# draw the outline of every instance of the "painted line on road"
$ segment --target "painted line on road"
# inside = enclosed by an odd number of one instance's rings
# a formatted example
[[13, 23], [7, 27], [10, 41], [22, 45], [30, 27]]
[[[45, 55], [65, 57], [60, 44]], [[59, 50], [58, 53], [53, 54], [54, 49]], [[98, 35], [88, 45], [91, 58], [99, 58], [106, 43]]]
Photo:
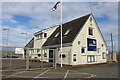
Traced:
[[69, 72], [69, 71], [68, 69], [65, 75], [63, 80], [65, 80], [66, 79]]
[[[77, 72], [74, 74], [79, 73], [87, 75], [88, 75], [90, 76], [84, 78], [92, 78], [96, 76], [95, 74], [88, 73], [76, 71], [77, 70], [68, 70], [70, 71]], [[72, 74], [74, 73], [70, 73], [68, 74]], [[63, 70], [64, 70], [64, 69], [63, 68]]]
[[10, 75], [4, 78], [14, 77], [12, 76], [14, 76], [21, 73], [22, 73], [27, 71], [21, 71], [19, 72], [18, 72], [14, 74]]
[[[26, 76], [21, 76], [19, 75], [14, 77], [19, 78], [32, 78], [34, 77]], [[47, 78], [45, 77], [37, 77], [40, 78]]]
[[33, 80], [40, 77], [42, 75], [49, 71], [51, 69], [49, 69], [45, 71], [32, 79]]
[[92, 78], [96, 76], [96, 75], [89, 73], [81, 72], [73, 70], [70, 71], [72, 71], [83, 74], [88, 75], [90, 76], [86, 77], [84, 78]]

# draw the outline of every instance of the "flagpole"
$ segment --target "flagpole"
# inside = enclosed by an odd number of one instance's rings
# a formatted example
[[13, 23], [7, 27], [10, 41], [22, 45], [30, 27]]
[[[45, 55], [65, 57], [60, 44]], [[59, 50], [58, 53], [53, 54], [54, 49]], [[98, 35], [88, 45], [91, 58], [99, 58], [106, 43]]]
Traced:
[[62, 66], [62, 0], [61, 1], [61, 10], [60, 14], [61, 22], [61, 52], [60, 50], [61, 54], [61, 68]]

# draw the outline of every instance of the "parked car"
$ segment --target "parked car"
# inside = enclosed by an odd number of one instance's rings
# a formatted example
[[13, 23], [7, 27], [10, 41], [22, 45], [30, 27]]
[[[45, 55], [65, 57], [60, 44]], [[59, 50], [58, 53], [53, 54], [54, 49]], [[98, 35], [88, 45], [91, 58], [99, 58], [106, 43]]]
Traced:
[[3, 58], [19, 58], [19, 56], [17, 55], [10, 55], [6, 56], [1, 57]]

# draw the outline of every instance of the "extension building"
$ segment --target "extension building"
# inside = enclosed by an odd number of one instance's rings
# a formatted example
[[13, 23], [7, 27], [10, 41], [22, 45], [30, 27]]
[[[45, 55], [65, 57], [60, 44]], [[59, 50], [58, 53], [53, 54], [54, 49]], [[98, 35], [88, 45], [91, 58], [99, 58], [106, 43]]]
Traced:
[[63, 64], [68, 65], [76, 66], [77, 65], [88, 64], [105, 63], [106, 63], [106, 48], [107, 46], [99, 28], [92, 14], [88, 14], [88, 15], [83, 16], [79, 18], [68, 22], [63, 24], [62, 27], [63, 32], [62, 36], [63, 48], [62, 55], [61, 54], [60, 50], [61, 46], [61, 36], [60, 38], [61, 31], [60, 26], [61, 25], [57, 26], [43, 30], [40, 31], [34, 34], [34, 38], [33, 41], [34, 43], [32, 48], [34, 48], [34, 52], [32, 51], [28, 54], [33, 58], [40, 58], [42, 54], [44, 58], [46, 58], [45, 62], [53, 62], [53, 60], [49, 59], [55, 57], [56, 62], [59, 64], [61, 63], [60, 55], [61, 56], [62, 56], [62, 60]]

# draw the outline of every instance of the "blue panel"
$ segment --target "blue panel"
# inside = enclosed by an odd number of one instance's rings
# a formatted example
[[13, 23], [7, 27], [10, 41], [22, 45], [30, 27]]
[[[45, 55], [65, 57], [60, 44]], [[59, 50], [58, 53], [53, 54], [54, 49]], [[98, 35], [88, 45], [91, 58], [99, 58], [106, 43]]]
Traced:
[[96, 43], [96, 39], [93, 39], [87, 38], [87, 47], [88, 51], [96, 51], [96, 45], [97, 47]]

